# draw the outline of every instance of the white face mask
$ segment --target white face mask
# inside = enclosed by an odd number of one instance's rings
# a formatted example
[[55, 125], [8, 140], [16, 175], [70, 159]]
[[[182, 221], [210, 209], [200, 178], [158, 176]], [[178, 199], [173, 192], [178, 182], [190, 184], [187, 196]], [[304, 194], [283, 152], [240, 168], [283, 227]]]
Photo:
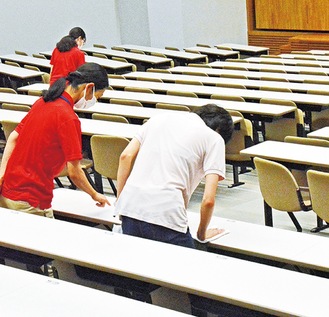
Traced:
[[84, 95], [80, 100], [75, 103], [74, 108], [81, 109], [87, 109], [93, 106], [97, 101], [96, 97], [95, 96], [95, 89], [93, 86], [93, 96], [90, 100], [86, 100], [86, 88], [84, 91]]

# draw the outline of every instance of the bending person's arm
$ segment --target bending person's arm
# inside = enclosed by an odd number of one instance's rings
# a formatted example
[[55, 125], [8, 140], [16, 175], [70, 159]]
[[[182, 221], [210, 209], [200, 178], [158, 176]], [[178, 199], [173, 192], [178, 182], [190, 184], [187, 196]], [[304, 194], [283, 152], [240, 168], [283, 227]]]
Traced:
[[76, 161], [71, 161], [67, 162], [68, 173], [70, 178], [77, 187], [84, 191], [92, 197], [92, 199], [96, 201], [97, 203], [96, 205], [100, 207], [104, 207], [106, 203], [107, 204], [110, 205], [109, 201], [107, 199], [104, 195], [99, 193], [92, 187], [87, 178], [80, 164], [80, 160], [74, 160]]
[[130, 174], [134, 164], [135, 159], [139, 151], [140, 147], [140, 142], [135, 138], [132, 139], [132, 140], [124, 150], [121, 155], [120, 157], [118, 170], [117, 177], [117, 197], [119, 197], [126, 182]]
[[0, 186], [2, 185], [3, 179], [6, 169], [8, 161], [16, 145], [16, 144], [19, 134], [14, 130], [9, 136], [5, 147], [1, 162], [0, 171]]
[[212, 238], [213, 237], [221, 232], [221, 229], [208, 229], [209, 224], [214, 210], [216, 193], [218, 182], [223, 179], [223, 178], [216, 174], [207, 174], [206, 177], [205, 188], [203, 197], [201, 205], [200, 216], [200, 221], [197, 233], [197, 238], [201, 241]]

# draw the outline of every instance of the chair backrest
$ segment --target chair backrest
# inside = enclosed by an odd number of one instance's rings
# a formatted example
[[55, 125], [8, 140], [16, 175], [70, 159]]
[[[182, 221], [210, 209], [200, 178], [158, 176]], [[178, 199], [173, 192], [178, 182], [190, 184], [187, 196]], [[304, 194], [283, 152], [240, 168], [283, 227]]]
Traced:
[[115, 115], [103, 114], [97, 113], [93, 113], [92, 115], [92, 119], [108, 121], [115, 122], [117, 122], [129, 124], [129, 121], [123, 116]]
[[124, 90], [127, 91], [134, 92], [145, 93], [149, 93], [154, 94], [153, 90], [148, 88], [138, 87], [125, 87]]
[[150, 72], [163, 73], [167, 73], [171, 74], [171, 71], [168, 69], [163, 69], [153, 68], [149, 68], [145, 71]]
[[32, 54], [33, 57], [43, 59], [47, 59], [46, 56], [45, 56], [41, 54]]
[[324, 221], [329, 222], [329, 209], [328, 211], [329, 201], [328, 189], [329, 187], [329, 173], [320, 171], [312, 170], [307, 170], [307, 179], [309, 186], [310, 195], [312, 203], [312, 208], [315, 213]]
[[110, 103], [117, 104], [132, 106], [143, 107], [143, 104], [140, 102], [136, 100], [123, 99], [119, 99], [113, 98], [111, 100], [110, 98]]
[[246, 89], [246, 87], [244, 85], [240, 84], [224, 83], [216, 83], [216, 87], [229, 88], [242, 89]]
[[4, 63], [8, 65], [17, 67], [21, 67], [17, 62], [9, 61], [5, 61]]
[[161, 103], [157, 103], [156, 106], [156, 108], [161, 109], [177, 110], [180, 111], [189, 111], [187, 112], [191, 111], [189, 107], [183, 105], [169, 104]]
[[245, 99], [243, 97], [239, 96], [233, 96], [225, 95], [213, 94], [212, 96], [211, 94], [211, 99], [223, 100], [236, 101], [241, 102], [245, 102]]
[[17, 104], [3, 103], [2, 105], [2, 109], [13, 110], [19, 111], [23, 111], [28, 112], [31, 108], [30, 106], [26, 105]]
[[175, 80], [176, 85], [177, 84], [181, 84], [196, 85], [203, 85], [203, 83], [199, 81], [193, 80], [188, 80], [179, 79]]
[[117, 179], [117, 172], [119, 164], [119, 159], [122, 152], [128, 144], [129, 140], [125, 138], [113, 136], [105, 135], [93, 135], [91, 138], [91, 148], [93, 159], [94, 165], [94, 169], [100, 174], [108, 178], [115, 180]]
[[163, 80], [159, 78], [155, 78], [141, 77], [137, 77], [137, 80], [143, 81], [158, 82], [163, 83]]
[[211, 46], [207, 44], [202, 44], [199, 43], [195, 45], [199, 47], [211, 48]]
[[91, 54], [95, 57], [106, 59], [108, 59], [107, 55], [100, 53], [93, 53]]
[[165, 49], [170, 50], [179, 51], [179, 49], [175, 47], [167, 46], [166, 45]]
[[111, 47], [112, 50], [127, 51], [122, 47], [112, 46], [114, 47]]
[[10, 135], [12, 131], [14, 131], [18, 124], [17, 122], [13, 122], [9, 120], [2, 120], [1, 123], [6, 140], [8, 140], [9, 136]]
[[105, 45], [101, 44], [93, 44], [93, 47], [99, 48], [103, 48], [106, 49], [107, 47]]
[[284, 138], [284, 142], [293, 143], [303, 144], [307, 145], [320, 146], [325, 147], [329, 147], [329, 142], [328, 140], [304, 137], [291, 136], [287, 136]]
[[26, 52], [18, 50], [15, 50], [15, 54], [19, 55], [28, 56], [28, 54]]
[[193, 92], [176, 91], [172, 91], [168, 90], [167, 93], [167, 95], [179, 96], [190, 97], [198, 98], [197, 94], [196, 94]]
[[[45, 72], [43, 72], [42, 78], [42, 82], [48, 84], [49, 84], [50, 78], [50, 74]], [[38, 67], [31, 65], [24, 65], [24, 68], [40, 72], [40, 69]]]
[[258, 157], [254, 157], [254, 162], [256, 169], [260, 188], [264, 201], [271, 207], [278, 210], [290, 212], [302, 210], [298, 197], [299, 187], [291, 172], [282, 164]]
[[0, 87], [0, 92], [4, 93], [8, 93], [17, 94], [17, 93], [13, 88], [5, 87]]

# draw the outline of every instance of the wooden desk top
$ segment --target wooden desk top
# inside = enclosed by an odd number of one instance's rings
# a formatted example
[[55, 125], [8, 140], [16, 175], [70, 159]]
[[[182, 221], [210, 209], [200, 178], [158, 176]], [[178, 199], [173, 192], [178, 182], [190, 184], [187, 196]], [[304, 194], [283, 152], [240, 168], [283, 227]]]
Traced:
[[13, 66], [0, 63], [0, 73], [6, 75], [14, 77], [21, 79], [25, 79], [41, 77], [41, 76], [45, 73], [27, 69], [20, 67]]
[[230, 62], [216, 61], [208, 64], [211, 65], [209, 66], [216, 68], [223, 68], [224, 66], [237, 67], [241, 67], [245, 68], [249, 70], [261, 70], [265, 69], [270, 70], [282, 70], [287, 72], [288, 73], [298, 73], [302, 71], [307, 71], [322, 72], [328, 74], [329, 74], [329, 67], [320, 67], [322, 68], [316, 67], [300, 66], [294, 65], [296, 66], [284, 65], [280, 65], [264, 64], [247, 62]]
[[312, 75], [308, 75], [297, 73], [282, 73], [268, 72], [245, 70], [239, 70], [215, 68], [190, 67], [183, 66], [177, 66], [169, 70], [173, 73], [187, 73], [191, 72], [196, 73], [205, 73], [209, 76], [217, 77], [223, 74], [232, 74], [245, 76], [249, 79], [259, 79], [263, 77], [272, 78], [282, 78], [286, 79], [291, 82], [303, 82], [304, 80], [323, 81], [329, 81], [329, 77], [327, 76]]
[[[88, 317], [95, 315], [102, 317], [109, 316], [109, 308], [112, 316], [123, 317], [134, 316], [138, 317], [151, 316], [169, 317], [174, 316], [188, 316], [182, 313], [163, 308], [155, 305], [151, 305], [106, 292], [56, 279], [53, 279], [48, 277], [7, 266], [0, 265], [0, 299], [1, 315], [8, 317], [17, 317], [21, 316], [28, 317], [40, 316], [55, 317], [69, 317], [73, 316]], [[36, 296], [31, 296], [31, 294], [39, 294]]]
[[120, 47], [125, 49], [128, 50], [132, 50], [134, 49], [143, 51], [147, 53], [160, 53], [166, 55], [167, 57], [174, 58], [179, 58], [191, 61], [203, 59], [204, 60], [206, 59], [206, 55], [203, 55], [186, 52], [182, 51], [178, 51], [165, 49], [146, 46], [136, 45], [127, 44], [123, 45], [119, 45], [115, 47]]
[[[323, 304], [327, 299], [327, 294], [329, 290], [329, 281], [326, 279], [260, 264], [226, 257], [210, 253], [115, 233], [47, 218], [35, 216], [6, 209], [1, 209], [0, 216], [0, 245], [56, 259], [104, 271], [142, 280], [160, 285], [237, 305], [280, 316], [307, 316], [312, 317], [323, 316]], [[56, 237], [52, 239], [39, 239], [42, 235]], [[103, 252], [110, 249], [112, 252]], [[281, 282], [285, 281], [283, 288]]]
[[329, 148], [324, 147], [290, 143], [274, 141], [265, 141], [255, 145], [247, 148], [241, 151], [241, 153], [246, 154], [253, 157], [260, 157], [271, 160], [282, 162], [293, 163], [300, 164], [308, 166], [314, 166], [329, 167]]

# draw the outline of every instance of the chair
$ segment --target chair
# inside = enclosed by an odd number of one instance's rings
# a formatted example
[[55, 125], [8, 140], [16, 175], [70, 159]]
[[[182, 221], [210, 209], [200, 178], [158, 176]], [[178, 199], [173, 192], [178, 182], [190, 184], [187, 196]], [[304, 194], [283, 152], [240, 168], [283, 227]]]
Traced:
[[[50, 80], [50, 74], [45, 72], [43, 72], [42, 78], [42, 82], [48, 84], [49, 84]], [[24, 68], [40, 72], [40, 69], [38, 67], [31, 65], [24, 65]]]
[[241, 66], [223, 66], [223, 69], [230, 70], [238, 70], [243, 71], [247, 71], [249, 70], [245, 67]]
[[261, 77], [260, 80], [267, 81], [271, 81], [284, 82], [288, 82], [290, 81], [285, 78], [281, 78], [269, 77], [263, 76], [265, 77]]
[[117, 74], [108, 74], [108, 78], [117, 79], [126, 79], [123, 75]]
[[283, 100], [262, 98], [259, 103], [263, 103], [276, 105], [291, 106], [295, 108], [295, 113], [294, 118], [281, 118], [277, 120], [270, 122], [265, 122], [264, 128], [265, 134], [264, 139], [269, 140], [284, 141], [284, 138], [289, 135], [292, 136], [305, 136], [304, 119], [303, 112], [297, 108], [296, 104], [292, 101], [288, 100]]
[[128, 60], [124, 58], [120, 57], [116, 57], [114, 56], [110, 59], [117, 61], [128, 63]]
[[202, 63], [190, 63], [186, 66], [191, 67], [197, 67], [208, 68], [212, 68], [211, 65]]
[[37, 96], [42, 96], [42, 93], [44, 93], [40, 90], [28, 90], [28, 95]]
[[302, 228], [299, 223], [293, 212], [302, 211], [308, 211], [312, 208], [310, 200], [303, 199], [301, 191], [306, 189], [299, 187], [291, 172], [282, 164], [258, 157], [254, 157], [254, 162], [256, 169], [260, 188], [264, 201], [264, 211], [266, 220], [265, 224], [269, 226], [273, 226], [272, 213], [272, 208], [281, 211], [287, 212], [298, 232], [302, 232]]
[[212, 99], [221, 100], [236, 101], [241, 102], [245, 102], [245, 99], [243, 97], [239, 96], [231, 96], [225, 95], [225, 96], [217, 94], [212, 94], [210, 98]]
[[299, 74], [308, 75], [313, 75], [322, 76], [326, 76], [328, 75], [324, 72], [318, 71], [300, 71]]
[[262, 60], [258, 63], [263, 64], [278, 65], [284, 65], [284, 63], [279, 61], [280, 60], [276, 61], [269, 61], [265, 59], [263, 60]]
[[110, 103], [114, 104], [118, 104], [132, 106], [143, 107], [143, 104], [140, 102], [136, 100], [122, 99], [118, 99], [112, 98], [111, 100], [110, 98]]
[[[329, 141], [322, 139], [311, 138], [305, 137], [287, 136], [284, 138], [284, 142], [302, 144], [308, 145], [315, 146], [329, 147]], [[291, 171], [295, 178], [299, 186], [307, 187], [309, 186], [307, 180], [306, 171], [304, 170], [291, 169]], [[312, 169], [321, 171], [325, 172], [329, 172], [329, 168], [311, 167], [307, 169]]]
[[41, 54], [32, 54], [33, 57], [43, 59], [47, 59], [46, 56], [45, 56]]
[[4, 64], [11, 65], [9, 66], [21, 67], [17, 62], [9, 61], [5, 61]]
[[295, 54], [308, 55], [314, 55], [310, 52], [304, 51], [291, 51], [291, 54]]
[[2, 120], [1, 123], [2, 127], [5, 137], [6, 140], [8, 140], [9, 136], [10, 135], [12, 131], [14, 131], [18, 124], [19, 123], [8, 120]]
[[263, 58], [283, 58], [281, 56], [275, 55], [265, 54], [261, 54], [260, 57]]
[[92, 119], [99, 120], [109, 121], [114, 122], [124, 123], [129, 124], [129, 121], [123, 116], [115, 115], [103, 114], [97, 113], [93, 113], [92, 115]]
[[314, 67], [321, 68], [323, 67], [319, 64], [313, 63], [296, 63], [296, 66], [299, 67]]
[[187, 72], [182, 72], [182, 75], [197, 76], [209, 77], [208, 74], [207, 74], [203, 72], [185, 71]]
[[106, 49], [107, 47], [105, 45], [101, 44], [93, 44], [93, 47], [99, 48], [103, 48]]
[[[312, 113], [311, 124], [311, 130], [316, 130], [329, 125], [329, 109], [325, 109], [318, 112], [313, 111]], [[315, 90], [308, 90], [307, 92], [308, 94], [319, 95], [329, 95], [329, 92], [327, 91]]]
[[17, 91], [12, 88], [6, 87], [0, 87], [0, 92], [3, 93], [8, 93], [17, 94]]
[[329, 83], [328, 79], [327, 81], [325, 80], [321, 80], [321, 78], [324, 79], [323, 77], [320, 77], [320, 79], [315, 79], [317, 80], [311, 79], [307, 79], [303, 80], [303, 83], [310, 84], [323, 84], [328, 85]]
[[108, 56], [104, 54], [100, 53], [93, 53], [91, 54], [95, 57], [106, 59], [108, 59]]
[[166, 58], [168, 57], [164, 54], [156, 52], [151, 52], [150, 55], [153, 56], [165, 58]]
[[154, 78], [142, 77], [138, 77], [135, 79], [142, 81], [158, 82], [163, 83], [163, 80], [159, 78]]
[[250, 62], [246, 59], [230, 58], [229, 58], [224, 61], [229, 62], [245, 63], [249, 63]]
[[31, 107], [27, 105], [13, 104], [7, 103], [3, 103], [2, 105], [2, 109], [12, 110], [28, 112], [31, 108]]
[[95, 182], [96, 186], [101, 193], [103, 193], [102, 176], [107, 178], [113, 191], [115, 196], [117, 195], [117, 191], [115, 185], [113, 181], [117, 179], [117, 172], [119, 164], [119, 159], [122, 152], [126, 147], [129, 143], [129, 140], [125, 138], [105, 135], [93, 135], [90, 140], [91, 144], [91, 148], [94, 165], [95, 175]]
[[217, 45], [219, 46], [217, 46], [216, 44], [216, 48], [218, 49], [232, 51], [234, 50], [230, 47], [224, 46]]
[[292, 90], [288, 88], [282, 87], [274, 87], [262, 86], [261, 85], [260, 90], [265, 91], [283, 92], [287, 92], [292, 93]]
[[169, 104], [161, 103], [157, 103], [155, 107], [158, 109], [166, 109], [171, 110], [186, 111], [188, 112], [192, 110], [188, 107], [183, 105]]
[[145, 71], [148, 72], [162, 73], [166, 73], [171, 74], [171, 71], [168, 69], [161, 69], [153, 68], [149, 68]]
[[179, 79], [175, 80], [176, 85], [177, 84], [181, 84], [196, 85], [201, 85], [202, 87], [203, 83], [202, 82], [194, 80], [188, 80]]
[[169, 50], [180, 51], [178, 48], [169, 46], [166, 46], [165, 49]]
[[233, 171], [233, 184], [229, 185], [230, 188], [245, 184], [239, 180], [239, 173], [243, 173], [247, 172], [246, 167], [253, 167], [253, 163], [251, 159], [248, 155], [241, 154], [240, 151], [254, 144], [253, 139], [253, 128], [252, 124], [250, 120], [244, 118], [240, 112], [232, 110], [229, 110], [230, 115], [239, 117], [242, 119], [239, 124], [240, 125], [235, 125], [233, 133], [231, 139], [227, 143], [225, 148], [226, 158], [226, 164], [232, 165]]
[[317, 59], [313, 56], [315, 55], [309, 54], [309, 56], [305, 57], [307, 56], [300, 57], [302, 56], [295, 56], [294, 59], [299, 60], [311, 60], [316, 61]]
[[114, 47], [111, 47], [112, 50], [127, 51], [122, 47], [112, 46]]
[[275, 73], [282, 73], [286, 74], [286, 71], [281, 69], [261, 69], [258, 71], [262, 72]]
[[19, 55], [28, 56], [28, 54], [27, 53], [23, 51], [15, 50], [15, 54]]
[[211, 48], [211, 46], [207, 44], [202, 44], [199, 43], [195, 45], [199, 47]]
[[223, 83], [222, 83], [216, 83], [216, 87], [229, 88], [242, 89], [246, 89], [246, 87], [244, 85], [240, 84]]
[[134, 92], [143, 93], [149, 93], [154, 94], [153, 90], [149, 89], [150, 88], [136, 87], [126, 87], [125, 86], [124, 91]]
[[189, 97], [198, 98], [197, 94], [193, 93], [195, 92], [190, 92], [180, 91], [168, 90], [167, 93], [167, 95], [178, 96]]
[[135, 49], [131, 49], [130, 52], [133, 53], [145, 55], [145, 52], [141, 50]]
[[[309, 186], [310, 196], [312, 204], [312, 210], [316, 213], [317, 217], [317, 226], [310, 231], [314, 233], [322, 231], [323, 230], [329, 228], [329, 208], [328, 210], [329, 202], [328, 188], [329, 184], [329, 172], [324, 172], [313, 170], [307, 170], [307, 179]], [[323, 225], [323, 221], [327, 222]]]
[[241, 79], [248, 79], [248, 77], [244, 75], [232, 74], [221, 74], [220, 77], [225, 78]]

